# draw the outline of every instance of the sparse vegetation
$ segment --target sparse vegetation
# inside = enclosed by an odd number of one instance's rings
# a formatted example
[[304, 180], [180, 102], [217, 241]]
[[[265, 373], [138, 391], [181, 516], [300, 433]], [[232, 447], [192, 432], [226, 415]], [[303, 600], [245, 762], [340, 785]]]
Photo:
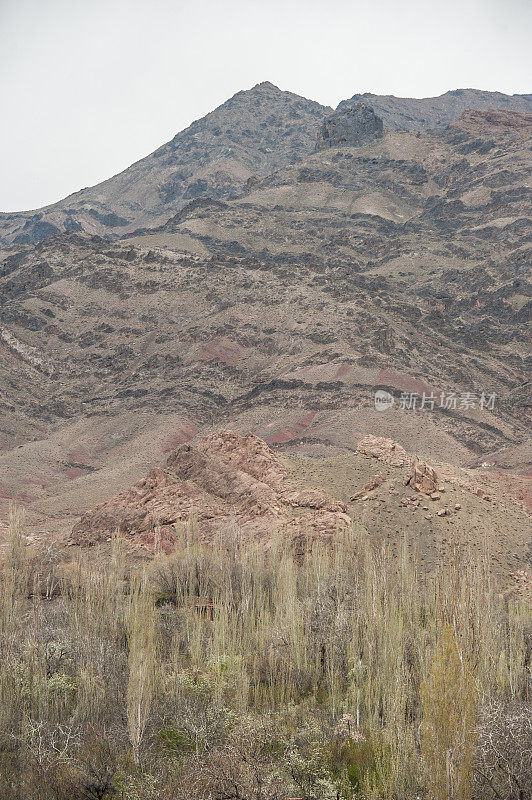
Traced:
[[4, 550], [0, 610], [0, 796], [6, 800], [271, 800], [290, 797], [382, 800], [524, 798], [530, 791], [530, 614], [522, 600], [499, 596], [490, 584], [488, 553], [476, 551], [461, 563], [442, 563], [433, 575], [421, 575], [405, 541], [401, 559], [393, 560], [358, 527], [327, 549], [316, 542], [304, 556], [294, 556], [283, 541], [274, 537], [269, 548], [220, 537], [210, 548], [196, 543], [192, 525], [182, 533], [176, 552], [133, 567], [127, 562], [123, 541], [116, 537], [105, 549], [80, 551], [67, 562], [64, 551], [42, 558], [26, 546], [20, 514], [14, 513]]

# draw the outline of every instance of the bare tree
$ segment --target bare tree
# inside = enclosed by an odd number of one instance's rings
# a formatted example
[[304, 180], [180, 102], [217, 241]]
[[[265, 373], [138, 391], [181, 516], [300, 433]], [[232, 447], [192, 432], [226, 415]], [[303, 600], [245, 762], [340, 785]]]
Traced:
[[476, 775], [477, 793], [479, 797], [500, 800], [530, 800], [532, 796], [532, 708], [530, 704], [520, 703], [505, 706], [501, 703], [492, 703], [484, 710], [479, 733], [479, 743], [476, 760]]

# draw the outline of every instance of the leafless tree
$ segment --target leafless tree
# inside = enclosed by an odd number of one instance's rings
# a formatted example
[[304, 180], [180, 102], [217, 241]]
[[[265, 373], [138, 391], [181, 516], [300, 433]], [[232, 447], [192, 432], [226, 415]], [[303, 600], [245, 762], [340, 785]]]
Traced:
[[479, 743], [476, 762], [477, 797], [482, 798], [493, 798], [497, 800], [530, 800], [532, 796], [532, 705], [523, 703], [504, 706], [500, 703], [492, 703], [484, 710], [482, 722], [479, 733]]

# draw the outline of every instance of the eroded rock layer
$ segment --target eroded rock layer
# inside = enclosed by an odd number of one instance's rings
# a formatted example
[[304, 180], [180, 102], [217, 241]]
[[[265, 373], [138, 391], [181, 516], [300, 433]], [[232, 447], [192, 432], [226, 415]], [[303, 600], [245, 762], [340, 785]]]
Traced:
[[164, 550], [171, 550], [182, 526], [193, 523], [198, 536], [205, 541], [212, 540], [216, 533], [235, 528], [243, 538], [269, 539], [275, 531], [290, 539], [305, 534], [326, 540], [348, 529], [350, 523], [345, 504], [331, 498], [324, 492], [310, 490], [298, 491], [287, 481], [286, 472], [279, 460], [262, 440], [252, 434], [241, 436], [229, 431], [222, 431], [203, 438], [196, 447], [186, 444], [171, 452], [164, 467], [152, 469], [147, 476], [116, 497], [86, 513], [74, 527], [71, 542], [80, 545], [89, 545], [106, 539], [116, 533], [135, 537], [137, 542], [153, 548], [157, 538]]

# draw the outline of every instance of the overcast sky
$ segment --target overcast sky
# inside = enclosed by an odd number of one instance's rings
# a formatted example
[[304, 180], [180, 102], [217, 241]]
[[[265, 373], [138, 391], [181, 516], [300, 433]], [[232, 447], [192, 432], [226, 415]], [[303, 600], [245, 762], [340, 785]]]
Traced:
[[353, 94], [365, 91], [418, 97], [437, 95], [449, 89], [471, 87], [514, 93], [531, 92], [530, 34], [532, 29], [532, 2], [525, 0], [230, 0], [0, 0], [0, 211], [36, 208], [115, 174], [148, 153], [237, 92], [264, 80], [332, 106]]

